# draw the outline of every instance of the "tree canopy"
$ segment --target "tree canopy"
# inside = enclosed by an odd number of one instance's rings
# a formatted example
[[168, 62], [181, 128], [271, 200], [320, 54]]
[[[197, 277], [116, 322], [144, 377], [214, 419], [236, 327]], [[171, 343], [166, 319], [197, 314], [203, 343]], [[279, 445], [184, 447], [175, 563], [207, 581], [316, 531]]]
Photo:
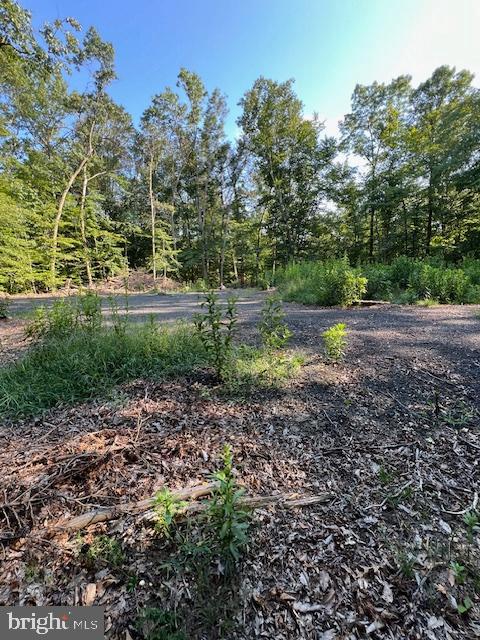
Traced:
[[[13, 0], [3, 0], [0, 12], [0, 288], [8, 292], [50, 290], [68, 281], [87, 284], [130, 268], [144, 267], [152, 271], [154, 278], [170, 276], [215, 285], [227, 283], [257, 284], [278, 267], [296, 260], [347, 256], [352, 263], [390, 261], [400, 255], [419, 257], [433, 255], [454, 263], [465, 256], [480, 257], [480, 94], [469, 71], [442, 66], [417, 87], [406, 74], [389, 82], [354, 87], [350, 112], [342, 119], [338, 139], [326, 136], [319, 117], [307, 117], [292, 80], [280, 82], [260, 77], [240, 100], [239, 135], [236, 141], [226, 139], [227, 100], [219, 89], [208, 90], [196, 72], [180, 69], [176, 87], [160, 87], [135, 127], [129, 114], [109, 96], [108, 87], [115, 77], [114, 48], [91, 27], [84, 32], [74, 19], [57, 20], [35, 33], [29, 13]], [[70, 77], [77, 74], [76, 90], [71, 88]]]

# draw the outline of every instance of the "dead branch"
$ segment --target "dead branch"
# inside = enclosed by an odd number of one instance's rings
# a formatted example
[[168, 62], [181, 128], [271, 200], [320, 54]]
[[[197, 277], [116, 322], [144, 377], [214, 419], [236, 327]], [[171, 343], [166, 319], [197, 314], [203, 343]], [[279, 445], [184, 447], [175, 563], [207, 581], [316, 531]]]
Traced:
[[[112, 520], [122, 516], [142, 513], [147, 511], [154, 506], [156, 498], [153, 496], [139, 502], [117, 505], [111, 508], [99, 509], [82, 514], [74, 518], [60, 521], [55, 525], [53, 529], [72, 530], [79, 530], [96, 523]], [[246, 496], [240, 499], [239, 504], [243, 507], [254, 509], [273, 505], [277, 505], [286, 508], [304, 507], [327, 502], [334, 496], [327, 493], [309, 496], [303, 496], [295, 494], [279, 494], [263, 496]], [[211, 494], [216, 486], [215, 482], [171, 492], [174, 499], [181, 501], [192, 500]], [[183, 514], [188, 516], [205, 510], [207, 503], [191, 503], [184, 508]]]

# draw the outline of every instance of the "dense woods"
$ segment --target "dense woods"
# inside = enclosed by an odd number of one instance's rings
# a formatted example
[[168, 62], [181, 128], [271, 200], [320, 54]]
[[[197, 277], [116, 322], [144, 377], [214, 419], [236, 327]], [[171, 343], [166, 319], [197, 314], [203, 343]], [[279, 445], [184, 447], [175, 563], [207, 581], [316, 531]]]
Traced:
[[277, 268], [299, 260], [321, 260], [347, 256], [352, 265], [393, 261], [397, 256], [432, 257], [451, 263], [480, 256], [480, 91], [473, 86], [473, 74], [443, 65], [417, 87], [406, 74], [389, 82], [354, 87], [350, 111], [341, 122], [339, 139], [326, 136], [319, 117], [308, 118], [292, 81], [278, 82], [260, 77], [240, 100], [239, 137], [234, 142], [225, 135], [227, 100], [219, 89], [208, 90], [195, 72], [181, 68], [176, 87], [159, 87], [136, 126], [129, 114], [109, 96], [109, 86], [115, 78], [114, 48], [92, 28], [83, 31], [75, 20], [56, 21], [35, 33], [28, 12], [11, 0], [1, 0], [0, 17], [0, 288], [8, 292], [51, 290], [68, 282], [87, 285], [130, 268], [148, 268], [156, 279], [168, 276], [191, 282], [201, 279], [207, 284], [263, 284]]

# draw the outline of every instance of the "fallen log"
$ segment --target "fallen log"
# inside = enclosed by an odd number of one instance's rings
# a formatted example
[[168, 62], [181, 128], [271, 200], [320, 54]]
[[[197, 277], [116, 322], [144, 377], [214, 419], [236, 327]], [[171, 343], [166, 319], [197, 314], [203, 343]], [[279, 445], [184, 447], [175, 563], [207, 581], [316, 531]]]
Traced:
[[[62, 520], [55, 525], [54, 529], [77, 531], [97, 523], [112, 520], [122, 516], [143, 513], [149, 511], [154, 505], [157, 497], [153, 496], [139, 502], [120, 505], [111, 508], [99, 509], [82, 514], [71, 519]], [[239, 499], [239, 505], [251, 509], [260, 508], [266, 506], [276, 505], [286, 508], [304, 507], [327, 502], [333, 498], [333, 494], [327, 493], [309, 496], [302, 496], [294, 492], [293, 494], [278, 494], [263, 496], [245, 496]], [[210, 483], [172, 492], [173, 498], [179, 501], [192, 500], [211, 494], [216, 487], [216, 483]], [[179, 515], [188, 516], [205, 510], [209, 506], [205, 503], [193, 503], [186, 506]]]
[[[142, 513], [155, 506], [156, 496], [153, 496], [140, 501], [116, 505], [112, 507], [96, 509], [80, 515], [73, 518], [59, 521], [53, 528], [58, 529], [79, 530], [96, 523], [103, 522], [119, 518], [123, 515], [128, 515]], [[178, 501], [193, 500], [203, 496], [211, 494], [217, 483], [209, 483], [171, 492], [173, 499]]]

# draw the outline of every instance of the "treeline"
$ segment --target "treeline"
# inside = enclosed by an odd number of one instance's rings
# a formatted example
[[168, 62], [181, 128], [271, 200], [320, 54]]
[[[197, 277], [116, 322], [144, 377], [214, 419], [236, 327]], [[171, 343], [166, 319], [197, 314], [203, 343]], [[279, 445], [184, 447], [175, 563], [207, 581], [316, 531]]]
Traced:
[[260, 77], [242, 98], [238, 140], [234, 143], [225, 138], [226, 98], [219, 90], [208, 91], [198, 75], [182, 68], [175, 88], [165, 88], [152, 98], [137, 128], [124, 108], [114, 102], [107, 91], [115, 76], [113, 45], [105, 43], [93, 27], [83, 34], [75, 19], [59, 20], [34, 33], [29, 13], [11, 0], [0, 0], [0, 288], [9, 292], [52, 289], [66, 282], [89, 284], [130, 268], [147, 267], [157, 279], [168, 276], [187, 281], [203, 280], [206, 284], [261, 284], [269, 274], [293, 261], [348, 257], [352, 264], [391, 260], [401, 255], [417, 258], [432, 256], [454, 263], [466, 256], [480, 258], [480, 91], [473, 86], [473, 74], [444, 66], [416, 88], [407, 75], [386, 84], [358, 85], [353, 92], [351, 110], [340, 123], [340, 139], [326, 136], [319, 117], [307, 118], [291, 81], [280, 83]]

